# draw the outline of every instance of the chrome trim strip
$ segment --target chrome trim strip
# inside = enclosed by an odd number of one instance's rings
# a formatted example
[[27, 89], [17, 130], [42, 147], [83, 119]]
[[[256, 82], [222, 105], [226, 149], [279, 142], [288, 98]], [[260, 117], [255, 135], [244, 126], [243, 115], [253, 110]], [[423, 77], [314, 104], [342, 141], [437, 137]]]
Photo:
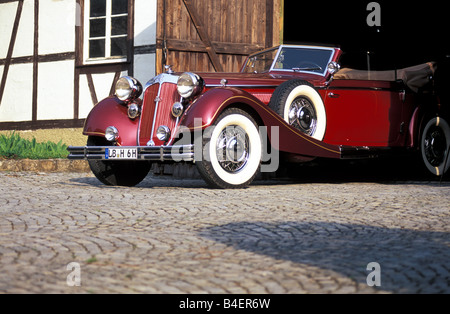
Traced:
[[[238, 87], [247, 88], [275, 88], [279, 86], [277, 85], [248, 85], [234, 84], [236, 85], [227, 84], [225, 87], [231, 87], [240, 88]], [[220, 84], [207, 84], [206, 87], [223, 87], [225, 86], [222, 85]]]
[[[276, 71], [289, 72], [295, 72], [291, 69], [275, 69], [276, 62], [278, 59], [281, 52], [283, 48], [291, 48], [304, 49], [327, 50], [331, 52], [331, 54], [327, 64], [332, 60], [335, 54], [335, 47], [322, 46], [308, 45], [280, 45], [275, 47], [274, 47], [261, 51], [252, 54], [247, 58], [250, 58], [259, 54], [267, 53], [271, 50], [278, 50], [271, 65], [270, 69], [266, 72], [260, 72], [263, 73], [268, 73]], [[297, 73], [304, 73], [313, 74], [324, 77], [327, 75], [327, 67], [325, 67], [324, 71], [320, 73], [316, 72], [308, 71], [297, 71]]]
[[335, 49], [330, 47], [314, 46], [300, 45], [302, 46], [288, 45], [280, 45], [280, 47], [269, 71], [277, 71], [292, 72], [296, 72], [314, 74], [325, 77], [328, 71], [327, 66], [325, 68], [323, 72], [319, 73], [320, 72], [306, 71], [295, 71], [292, 69], [275, 69], [276, 62], [278, 59], [280, 53], [283, 48], [293, 48], [308, 49], [323, 50], [327, 50], [331, 52], [330, 57], [327, 63], [327, 65], [330, 63], [333, 58], [335, 53]]
[[173, 130], [171, 130], [171, 137], [168, 141], [167, 144], [170, 145], [174, 142], [175, 136], [177, 132], [180, 121], [180, 117], [177, 117], [176, 120], [175, 125], [175, 129]]
[[146, 89], [152, 85], [156, 84], [157, 83], [161, 84], [162, 83], [170, 83], [177, 84], [177, 83], [179, 76], [177, 75], [176, 75], [164, 73], [161, 74], [156, 76], [149, 80], [146, 84], [144, 90], [144, 94], [146, 90]]
[[[160, 161], [194, 161], [194, 147], [193, 143], [188, 145], [160, 146], [125, 146], [121, 147], [115, 146], [69, 146], [67, 149], [69, 153], [68, 159], [73, 160], [107, 160], [105, 157], [105, 153], [106, 149], [137, 149], [138, 153], [138, 158], [133, 160]], [[122, 161], [119, 159], [114, 159], [114, 161]]]
[[155, 107], [153, 119], [151, 132], [150, 136], [150, 140], [152, 140], [153, 139], [155, 127], [156, 119], [157, 114], [160, 100], [160, 95], [162, 86], [164, 82], [161, 82], [159, 85], [158, 92], [156, 97], [154, 101], [155, 101]]

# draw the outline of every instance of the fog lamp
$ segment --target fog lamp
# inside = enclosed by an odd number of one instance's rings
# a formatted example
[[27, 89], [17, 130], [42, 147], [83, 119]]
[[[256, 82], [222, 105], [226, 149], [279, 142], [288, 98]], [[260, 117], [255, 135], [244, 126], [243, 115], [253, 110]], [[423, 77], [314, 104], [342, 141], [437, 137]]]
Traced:
[[140, 107], [139, 105], [135, 103], [132, 103], [128, 105], [128, 115], [130, 119], [134, 119], [138, 117], [140, 114]]
[[171, 133], [170, 129], [166, 126], [163, 125], [158, 127], [156, 137], [161, 141], [165, 141], [169, 140]]
[[176, 118], [180, 117], [182, 114], [184, 109], [183, 105], [179, 102], [175, 102], [173, 105], [172, 110], [172, 115]]
[[105, 136], [106, 140], [111, 141], [109, 142], [114, 142], [118, 139], [119, 135], [119, 133], [116, 127], [112, 126], [110, 126], [106, 128], [105, 132]]

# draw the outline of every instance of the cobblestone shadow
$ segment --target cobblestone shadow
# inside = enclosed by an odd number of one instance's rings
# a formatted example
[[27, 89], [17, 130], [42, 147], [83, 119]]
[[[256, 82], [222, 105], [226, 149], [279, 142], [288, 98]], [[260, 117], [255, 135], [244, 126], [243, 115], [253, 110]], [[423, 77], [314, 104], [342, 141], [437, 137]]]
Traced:
[[[149, 174], [142, 182], [135, 186], [137, 188], [156, 188], [169, 187], [192, 188], [206, 188], [207, 186], [205, 182], [201, 179], [179, 178], [174, 178], [170, 176], [154, 176]], [[97, 178], [89, 176], [90, 177], [82, 177], [69, 179], [68, 181], [74, 184], [79, 185], [83, 185], [95, 187], [106, 188], [130, 189], [134, 188], [132, 187], [108, 186], [100, 182]]]
[[357, 160], [348, 160], [318, 159], [310, 163], [290, 164], [285, 165], [279, 169], [278, 175], [296, 182], [315, 183], [323, 183], [328, 182], [337, 183], [360, 182], [372, 182], [383, 183], [412, 181], [415, 182], [432, 182], [439, 184], [450, 182], [450, 172], [446, 173], [443, 177], [434, 176], [422, 167], [416, 160], [398, 158], [388, 158]]
[[[431, 183], [437, 186], [448, 186], [450, 183], [450, 172], [446, 174], [443, 178], [432, 175], [423, 169], [414, 161], [398, 157], [396, 158], [383, 158], [372, 160], [349, 160], [351, 161], [328, 159], [318, 159], [310, 163], [290, 164], [282, 164], [276, 173], [261, 173], [251, 185], [282, 185], [308, 183], [344, 183], [373, 182], [387, 184], [393, 184], [412, 183], [417, 185], [424, 184], [428, 185]], [[173, 175], [155, 175], [151, 172], [137, 187], [149, 188], [156, 187], [176, 187], [207, 188], [206, 184], [197, 173], [189, 175], [181, 175], [189, 172], [180, 170]], [[80, 178], [69, 180], [75, 183], [80, 183], [84, 185], [99, 186], [105, 186], [91, 174], [87, 177], [80, 174]], [[181, 165], [180, 169], [184, 169]]]
[[222, 243], [239, 250], [243, 250], [280, 259], [315, 267], [319, 267], [325, 270], [339, 273], [361, 284], [366, 284], [366, 279], [371, 271], [366, 269], [369, 263], [376, 262], [380, 265], [381, 290], [397, 293], [450, 293], [450, 268], [448, 263], [450, 259], [449, 234], [445, 232], [433, 232], [377, 227], [353, 224], [346, 224], [322, 222], [307, 222], [303, 223], [286, 221], [277, 223], [255, 222], [238, 222], [207, 228], [200, 231], [201, 236]]

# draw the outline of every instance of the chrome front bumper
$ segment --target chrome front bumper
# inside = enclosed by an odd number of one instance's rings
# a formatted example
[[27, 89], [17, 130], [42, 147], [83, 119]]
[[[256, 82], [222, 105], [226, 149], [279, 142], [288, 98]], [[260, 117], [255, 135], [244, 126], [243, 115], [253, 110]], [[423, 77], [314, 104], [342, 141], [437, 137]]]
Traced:
[[[69, 151], [68, 159], [75, 160], [112, 160], [116, 161], [125, 160], [135, 160], [158, 161], [162, 162], [167, 161], [194, 161], [194, 145], [176, 145], [174, 146], [139, 146], [133, 147], [111, 146], [70, 146], [66, 149]], [[136, 154], [131, 154], [128, 159], [125, 155], [123, 158], [111, 158], [109, 155], [110, 150], [130, 150], [137, 153]]]

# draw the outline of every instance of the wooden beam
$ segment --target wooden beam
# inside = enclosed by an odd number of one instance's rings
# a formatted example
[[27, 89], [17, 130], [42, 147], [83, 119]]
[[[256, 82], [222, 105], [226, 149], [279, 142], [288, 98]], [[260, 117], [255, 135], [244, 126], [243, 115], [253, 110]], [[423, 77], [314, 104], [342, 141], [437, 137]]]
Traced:
[[38, 114], [38, 68], [39, 70], [38, 64], [39, 46], [38, 48], [39, 42], [39, 0], [34, 0], [34, 26], [33, 61], [33, 83], [32, 96], [33, 94], [32, 103], [32, 121], [36, 121]]
[[80, 128], [84, 126], [85, 119], [70, 119], [66, 120], [43, 120], [31, 121], [9, 122], [0, 122], [0, 130], [33, 130], [40, 129], [63, 128]]
[[89, 73], [87, 74], [86, 75], [88, 83], [89, 89], [90, 92], [93, 105], [96, 105], [98, 103], [98, 99], [96, 94], [95, 87], [93, 82], [92, 75]]
[[134, 40], [135, 34], [134, 30], [135, 18], [135, 0], [129, 0], [128, 3], [128, 13], [127, 30], [128, 28], [127, 35], [127, 59], [129, 63], [128, 74], [130, 76], [134, 76]]
[[210, 60], [216, 72], [223, 72], [223, 68], [221, 63], [213, 47], [207, 32], [198, 16], [193, 3], [192, 0], [182, 0], [194, 25], [199, 36], [205, 47]]
[[[264, 44], [236, 43], [216, 42], [211, 42], [212, 46], [217, 54], [224, 54], [241, 55], [246, 56], [250, 54], [264, 49], [265, 48]], [[170, 39], [166, 39], [166, 46], [168, 50], [175, 51], [198, 52], [206, 53], [207, 52], [206, 48], [202, 42], [198, 40], [190, 40]], [[157, 38], [156, 43], [157, 49], [164, 49], [164, 40], [161, 38]]]
[[[157, 13], [158, 11], [157, 20], [156, 33], [157, 37], [161, 37], [164, 42], [166, 35], [166, 0], [157, 0]], [[166, 62], [164, 54], [164, 50], [163, 45], [159, 46], [157, 44], [156, 51], [156, 67], [155, 71], [157, 75], [163, 72], [164, 66]]]
[[[22, 0], [18, 2], [18, 4], [15, 19], [11, 35], [11, 37], [7, 54], [6, 60], [4, 64], [4, 68], [1, 81], [0, 84], [0, 106], [1, 104], [6, 84], [6, 80], [8, 75], [9, 68], [11, 63], [13, 51], [17, 35], [17, 33], [21, 16], [23, 7], [23, 0]], [[5, 3], [7, 2], [2, 2]]]
[[266, 47], [272, 47], [273, 45], [273, 35], [274, 7], [274, 1], [272, 0], [266, 0]]
[[112, 83], [109, 95], [112, 96], [115, 94], [115, 88], [116, 84], [120, 77], [121, 73], [122, 72], [118, 71], [115, 74], [115, 76]]

